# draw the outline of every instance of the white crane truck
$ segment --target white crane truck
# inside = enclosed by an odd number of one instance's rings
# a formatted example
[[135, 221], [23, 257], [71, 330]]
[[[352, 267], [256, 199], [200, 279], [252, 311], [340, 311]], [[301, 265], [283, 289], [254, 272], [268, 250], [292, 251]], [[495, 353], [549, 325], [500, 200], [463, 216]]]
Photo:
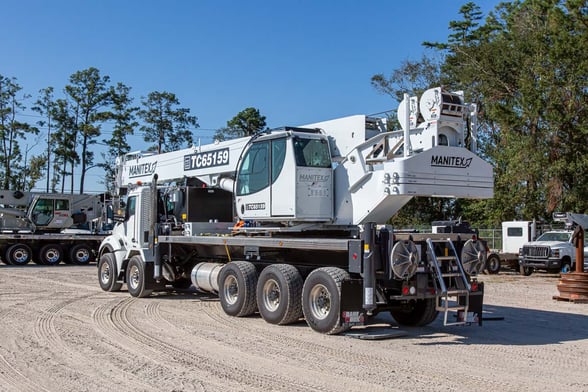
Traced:
[[193, 284], [199, 291], [218, 293], [222, 310], [231, 316], [246, 316], [258, 311], [266, 322], [285, 325], [303, 318], [314, 331], [333, 335], [365, 322], [369, 316], [387, 310], [400, 325], [424, 326], [435, 320], [439, 312], [444, 313], [444, 325], [482, 323], [483, 284], [475, 278], [486, 262], [485, 246], [471, 235], [449, 234], [397, 234], [385, 223], [414, 196], [489, 198], [493, 195], [493, 168], [476, 154], [476, 107], [464, 103], [463, 93], [450, 93], [437, 88], [426, 91], [420, 99], [406, 96], [399, 108], [399, 119], [404, 125], [402, 131], [388, 131], [385, 119], [359, 115], [292, 128], [286, 127], [247, 137], [157, 155], [133, 153], [119, 159], [117, 188], [127, 196], [125, 215], [99, 247], [98, 282], [104, 291], [117, 291], [126, 283], [130, 295], [141, 298], [165, 287], [186, 288]]
[[32, 261], [39, 264], [56, 265], [63, 261], [78, 264], [87, 264], [94, 260], [100, 244], [105, 237], [108, 220], [107, 215], [108, 209], [103, 196], [99, 195], [46, 193], [0, 190], [0, 259], [7, 265], [24, 265]]

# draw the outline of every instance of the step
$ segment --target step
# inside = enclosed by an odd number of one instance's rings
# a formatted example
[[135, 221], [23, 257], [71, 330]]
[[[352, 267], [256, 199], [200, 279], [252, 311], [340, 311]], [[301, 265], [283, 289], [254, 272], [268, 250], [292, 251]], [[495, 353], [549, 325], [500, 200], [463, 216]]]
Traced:
[[451, 272], [447, 273], [442, 273], [441, 276], [444, 277], [461, 277], [462, 275], [461, 273], [457, 272]]
[[452, 290], [447, 290], [445, 294], [448, 296], [464, 295], [469, 294], [469, 291], [466, 289], [456, 289]]
[[443, 311], [441, 312], [450, 311], [465, 311], [466, 309], [466, 307], [461, 305], [459, 306], [451, 306], [447, 307], [441, 306], [437, 306], [436, 309], [438, 311]]
[[447, 261], [457, 261], [455, 256], [436, 256], [437, 261], [442, 261], [440, 262]]

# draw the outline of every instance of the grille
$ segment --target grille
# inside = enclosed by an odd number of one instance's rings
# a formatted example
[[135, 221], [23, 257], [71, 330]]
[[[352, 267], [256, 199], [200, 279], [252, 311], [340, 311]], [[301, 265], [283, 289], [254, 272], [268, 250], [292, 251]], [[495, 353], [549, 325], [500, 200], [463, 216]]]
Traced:
[[527, 256], [534, 257], [549, 257], [550, 249], [549, 247], [543, 246], [524, 246], [523, 249], [523, 254]]

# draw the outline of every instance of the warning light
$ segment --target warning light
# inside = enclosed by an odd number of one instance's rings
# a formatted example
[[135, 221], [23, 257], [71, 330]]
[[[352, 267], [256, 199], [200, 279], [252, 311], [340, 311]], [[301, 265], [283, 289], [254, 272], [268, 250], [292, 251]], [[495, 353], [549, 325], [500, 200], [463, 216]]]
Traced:
[[358, 256], [357, 253], [353, 253], [352, 258], [354, 259], [352, 260], [357, 260]]
[[478, 291], [478, 283], [476, 282], [472, 282], [471, 287], [471, 291]]
[[402, 294], [404, 295], [408, 295], [409, 293], [409, 287], [407, 286], [403, 286], [402, 290]]
[[142, 181], [138, 180], [136, 183], [136, 185], [141, 186], [142, 186]]

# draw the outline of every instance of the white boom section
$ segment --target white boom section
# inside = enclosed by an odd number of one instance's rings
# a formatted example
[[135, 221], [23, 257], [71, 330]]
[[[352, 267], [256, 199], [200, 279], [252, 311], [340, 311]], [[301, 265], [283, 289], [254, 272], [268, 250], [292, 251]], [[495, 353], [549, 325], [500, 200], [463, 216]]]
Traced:
[[149, 184], [152, 180], [153, 174], [157, 173], [159, 182], [163, 183], [177, 181], [187, 177], [196, 178], [210, 186], [217, 186], [221, 178], [225, 176], [233, 176], [242, 151], [252, 137], [244, 137], [236, 139], [200, 146], [196, 146], [172, 152], [157, 154], [150, 152], [137, 152], [129, 153], [117, 159], [118, 172], [117, 177], [117, 189], [125, 188], [136, 183]]
[[[361, 224], [367, 222], [384, 223], [397, 212], [414, 196], [465, 198], [493, 198], [493, 167], [465, 147], [466, 136], [476, 140], [475, 129], [467, 129], [468, 120], [475, 124], [475, 106], [464, 104], [462, 93], [448, 93], [439, 88], [425, 91], [420, 101], [420, 113], [417, 96], [402, 101], [397, 115], [405, 131], [386, 132], [386, 119], [359, 115], [328, 121], [303, 125], [307, 128], [319, 128], [329, 137], [334, 161], [339, 163], [335, 169], [334, 183], [335, 187], [334, 224]], [[404, 143], [408, 134], [411, 143]], [[424, 120], [417, 124], [420, 114]]]

